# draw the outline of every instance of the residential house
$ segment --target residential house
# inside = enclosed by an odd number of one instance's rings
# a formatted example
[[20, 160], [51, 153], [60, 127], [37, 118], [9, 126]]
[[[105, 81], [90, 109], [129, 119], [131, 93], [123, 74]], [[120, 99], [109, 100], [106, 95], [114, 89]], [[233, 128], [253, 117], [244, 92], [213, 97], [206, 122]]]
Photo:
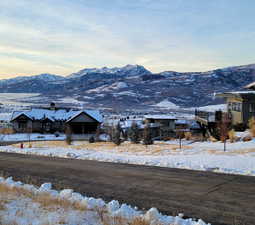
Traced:
[[156, 137], [158, 137], [157, 136], [161, 138], [173, 136], [175, 133], [175, 122], [177, 119], [175, 116], [171, 115], [147, 115], [143, 118], [145, 118], [145, 123], [148, 123], [152, 129], [153, 131], [153, 136]]
[[52, 105], [48, 108], [32, 108], [31, 110], [23, 111], [17, 111], [13, 112], [11, 120], [13, 127], [16, 132], [36, 132], [45, 133], [64, 132], [68, 125], [71, 129], [72, 133], [77, 134], [86, 134], [95, 133], [98, 125], [102, 123], [103, 119], [101, 114], [96, 110], [78, 110], [67, 108], [57, 108]]
[[215, 95], [218, 97], [222, 97], [226, 99], [227, 109], [228, 113], [229, 113], [232, 125], [241, 125], [239, 124], [247, 125], [250, 118], [255, 117], [255, 91], [240, 91], [238, 92], [228, 92], [222, 93]]

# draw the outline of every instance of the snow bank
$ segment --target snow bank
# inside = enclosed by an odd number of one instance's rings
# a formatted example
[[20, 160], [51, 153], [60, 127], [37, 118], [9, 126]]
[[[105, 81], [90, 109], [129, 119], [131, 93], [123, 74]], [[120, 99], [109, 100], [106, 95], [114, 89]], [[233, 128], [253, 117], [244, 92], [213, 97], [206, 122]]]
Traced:
[[64, 224], [96, 224], [101, 225], [100, 216], [98, 212], [105, 212], [109, 218], [121, 217], [127, 222], [122, 225], [128, 224], [138, 218], [142, 219], [148, 222], [152, 225], [160, 224], [165, 225], [173, 224], [176, 225], [205, 225], [207, 224], [200, 219], [197, 221], [193, 219], [183, 219], [183, 214], [179, 214], [178, 216], [170, 216], [162, 215], [156, 208], [152, 208], [146, 212], [139, 211], [126, 204], [120, 205], [119, 201], [114, 200], [108, 203], [105, 202], [101, 199], [90, 198], [77, 193], [70, 189], [66, 189], [59, 192], [55, 190], [52, 190], [52, 185], [48, 183], [43, 184], [38, 188], [32, 185], [24, 184], [20, 182], [16, 182], [10, 177], [6, 179], [0, 177], [0, 183], [12, 188], [15, 187], [24, 189], [30, 192], [35, 196], [46, 193], [50, 194], [53, 198], [64, 199], [74, 203], [78, 203], [84, 206], [85, 208], [83, 213], [79, 213], [74, 210], [65, 211], [60, 208], [53, 212], [48, 212], [46, 215], [45, 208], [46, 207], [40, 208], [40, 204], [34, 202], [30, 199], [28, 197], [24, 198], [16, 199], [6, 204], [4, 208], [0, 210], [0, 218], [7, 224], [11, 221], [15, 221], [17, 225], [26, 224], [42, 224], [43, 222], [47, 222], [47, 224], [58, 224], [61, 222], [57, 219], [63, 219], [65, 215], [68, 222]]

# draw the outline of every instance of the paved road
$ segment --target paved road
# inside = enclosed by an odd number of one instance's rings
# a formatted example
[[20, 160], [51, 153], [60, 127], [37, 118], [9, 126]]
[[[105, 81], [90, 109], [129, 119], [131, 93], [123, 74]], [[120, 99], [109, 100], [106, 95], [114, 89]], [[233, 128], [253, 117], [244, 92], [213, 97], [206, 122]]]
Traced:
[[175, 215], [179, 212], [184, 212], [187, 217], [199, 218], [217, 225], [255, 225], [255, 177], [242, 176], [218, 174], [209, 172], [202, 172], [187, 170], [131, 165], [124, 164], [106, 163], [94, 161], [65, 159], [15, 154], [11, 153], [0, 153], [0, 175], [11, 176], [15, 179], [39, 185], [44, 182], [52, 182], [56, 189], [68, 188], [72, 188], [76, 191], [88, 195], [86, 196], [100, 197], [107, 201], [115, 199], [146, 209], [152, 207], [156, 207], [166, 214]]

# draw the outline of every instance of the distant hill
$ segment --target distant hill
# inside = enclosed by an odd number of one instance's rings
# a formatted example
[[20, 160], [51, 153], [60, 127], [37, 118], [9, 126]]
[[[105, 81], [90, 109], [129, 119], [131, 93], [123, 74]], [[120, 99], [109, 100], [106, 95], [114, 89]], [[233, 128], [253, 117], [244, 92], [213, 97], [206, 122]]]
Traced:
[[103, 107], [119, 109], [145, 109], [149, 107], [154, 108], [161, 108], [165, 109], [182, 107], [193, 107], [221, 103], [222, 99], [214, 99], [214, 92], [233, 91], [242, 90], [244, 86], [251, 82], [255, 81], [255, 64], [241, 66], [231, 67], [204, 72], [188, 72], [184, 73], [169, 71], [154, 74], [140, 65], [129, 65], [122, 67], [109, 68], [105, 67], [100, 69], [95, 68], [82, 70], [66, 77], [49, 74], [44, 74], [27, 77], [20, 77], [4, 80], [0, 80], [0, 88], [1, 92], [19, 93], [40, 93], [44, 96], [50, 96], [53, 100], [64, 97], [73, 98], [91, 107]]

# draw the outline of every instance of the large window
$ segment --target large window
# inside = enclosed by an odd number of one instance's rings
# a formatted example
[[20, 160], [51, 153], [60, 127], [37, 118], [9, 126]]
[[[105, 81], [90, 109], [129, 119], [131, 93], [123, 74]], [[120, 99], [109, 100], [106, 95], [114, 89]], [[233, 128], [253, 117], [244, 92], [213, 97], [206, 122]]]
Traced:
[[234, 102], [229, 102], [228, 105], [228, 110], [233, 111], [241, 112], [242, 110], [242, 103]]
[[249, 111], [250, 113], [254, 113], [255, 111], [255, 103], [251, 103], [250, 105], [249, 103]]
[[25, 130], [27, 127], [27, 122], [23, 121], [20, 121], [18, 124], [19, 129]]

